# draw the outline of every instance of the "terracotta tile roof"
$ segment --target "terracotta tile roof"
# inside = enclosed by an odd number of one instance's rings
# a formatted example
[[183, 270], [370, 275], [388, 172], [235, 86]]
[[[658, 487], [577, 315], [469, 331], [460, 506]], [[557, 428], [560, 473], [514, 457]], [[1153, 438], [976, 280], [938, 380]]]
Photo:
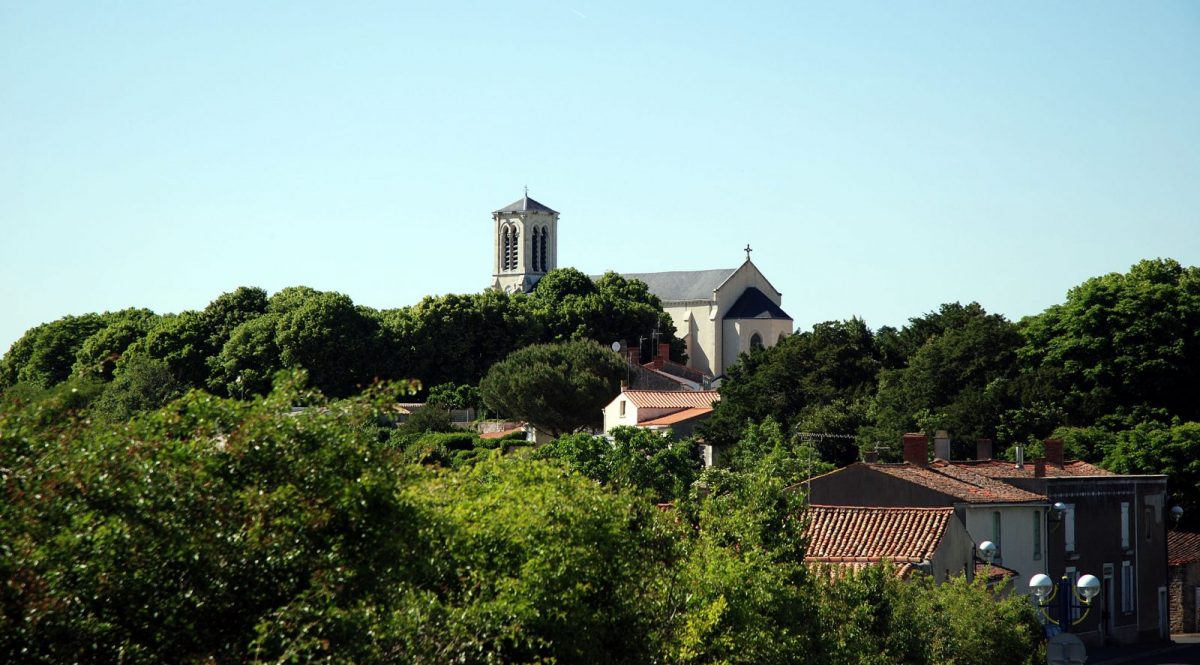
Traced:
[[639, 422], [638, 426], [663, 426], [675, 424], [712, 413], [714, 409], [710, 407], [696, 407], [686, 409], [653, 419]]
[[1169, 565], [1180, 565], [1191, 563], [1200, 562], [1200, 533], [1173, 531], [1168, 531], [1168, 538], [1167, 554]]
[[1047, 501], [1045, 496], [1024, 490], [982, 474], [977, 473], [966, 467], [937, 460], [927, 466], [917, 466], [909, 464], [866, 464], [873, 470], [932, 489], [969, 503], [1022, 503]]
[[[1035, 464], [1027, 459], [1023, 469], [1017, 469], [1014, 463], [1001, 460], [969, 460], [950, 462], [954, 465], [968, 468], [979, 474], [995, 478], [1034, 477]], [[1046, 477], [1112, 476], [1117, 475], [1098, 466], [1079, 460], [1072, 460], [1067, 462], [1061, 468], [1052, 464], [1046, 464]]]
[[975, 576], [979, 577], [987, 575], [987, 581], [992, 583], [1007, 579], [1019, 577], [1020, 574], [1016, 571], [994, 563], [989, 565], [984, 562], [975, 561]]
[[720, 393], [714, 390], [706, 391], [670, 391], [648, 390], [626, 390], [621, 394], [639, 408], [675, 408], [682, 409], [699, 407], [700, 408], [711, 408], [713, 403], [720, 400]]
[[807, 528], [808, 546], [805, 559], [813, 563], [842, 564], [868, 564], [887, 559], [897, 563], [921, 563], [931, 560], [945, 533], [951, 519], [955, 519], [953, 508], [895, 508], [813, 505], [807, 511], [809, 523]]

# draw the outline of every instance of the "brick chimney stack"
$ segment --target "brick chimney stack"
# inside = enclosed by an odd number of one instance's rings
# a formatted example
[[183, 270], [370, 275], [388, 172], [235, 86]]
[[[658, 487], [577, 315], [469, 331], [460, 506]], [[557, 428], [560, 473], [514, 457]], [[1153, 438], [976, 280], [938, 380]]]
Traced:
[[1045, 455], [1047, 462], [1062, 469], [1064, 465], [1064, 442], [1060, 439], [1049, 438], [1044, 440]]
[[1046, 464], [1047, 460], [1044, 458], [1037, 458], [1034, 463], [1034, 478], [1044, 478], [1046, 475]]
[[634, 365], [640, 365], [640, 348], [630, 347], [626, 349], [629, 364]]
[[984, 438], [977, 439], [977, 451], [976, 460], [988, 460], [992, 459], [993, 442], [992, 439]]
[[922, 433], [905, 433], [902, 438], [904, 462], [917, 466], [927, 466], [928, 462], [928, 437]]

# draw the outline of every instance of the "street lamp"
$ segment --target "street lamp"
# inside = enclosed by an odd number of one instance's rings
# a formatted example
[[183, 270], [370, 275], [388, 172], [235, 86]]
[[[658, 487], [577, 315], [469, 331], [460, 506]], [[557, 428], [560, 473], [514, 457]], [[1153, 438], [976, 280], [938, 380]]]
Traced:
[[[1099, 580], [1094, 575], [1086, 574], [1079, 578], [1073, 588], [1068, 577], [1064, 575], [1056, 585], [1048, 575], [1038, 573], [1030, 579], [1029, 586], [1047, 620], [1058, 626], [1065, 632], [1070, 632], [1070, 628], [1082, 622], [1086, 617], [1094, 598], [1099, 594], [1101, 585]], [[1059, 620], [1055, 620], [1050, 614], [1049, 609], [1058, 605]], [[1085, 611], [1076, 619], [1071, 620], [1071, 611], [1081, 608]]]
[[986, 541], [981, 542], [978, 548], [980, 553], [988, 564], [991, 565], [996, 554], [998, 548], [993, 542], [985, 540]]

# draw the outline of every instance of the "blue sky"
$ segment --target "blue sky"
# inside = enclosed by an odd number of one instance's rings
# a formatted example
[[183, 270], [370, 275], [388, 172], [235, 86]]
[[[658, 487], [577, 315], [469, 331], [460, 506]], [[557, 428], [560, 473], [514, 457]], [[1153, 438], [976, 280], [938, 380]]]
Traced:
[[1193, 2], [822, 3], [572, 2], [215, 3], [0, 2], [0, 351], [30, 327], [65, 315], [142, 305], [162, 313], [198, 308], [241, 284], [274, 290], [300, 284], [348, 294], [358, 303], [384, 309], [412, 304], [427, 294], [479, 291], [491, 280], [491, 211], [529, 193], [560, 212], [559, 262], [590, 272], [733, 268], [747, 242], [799, 327], [858, 315], [874, 327], [900, 324], [945, 302], [974, 300], [1015, 320], [1063, 300], [1068, 287], [1159, 255], [1200, 265], [1200, 4]]

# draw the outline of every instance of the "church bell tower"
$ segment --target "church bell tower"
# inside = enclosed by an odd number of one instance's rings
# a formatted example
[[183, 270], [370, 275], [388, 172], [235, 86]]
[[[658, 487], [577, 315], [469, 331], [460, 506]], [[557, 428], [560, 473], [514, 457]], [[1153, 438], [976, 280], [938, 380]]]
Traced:
[[559, 213], [530, 198], [527, 189], [523, 198], [493, 213], [494, 261], [492, 288], [510, 293], [531, 291], [543, 275], [557, 267], [557, 224]]

